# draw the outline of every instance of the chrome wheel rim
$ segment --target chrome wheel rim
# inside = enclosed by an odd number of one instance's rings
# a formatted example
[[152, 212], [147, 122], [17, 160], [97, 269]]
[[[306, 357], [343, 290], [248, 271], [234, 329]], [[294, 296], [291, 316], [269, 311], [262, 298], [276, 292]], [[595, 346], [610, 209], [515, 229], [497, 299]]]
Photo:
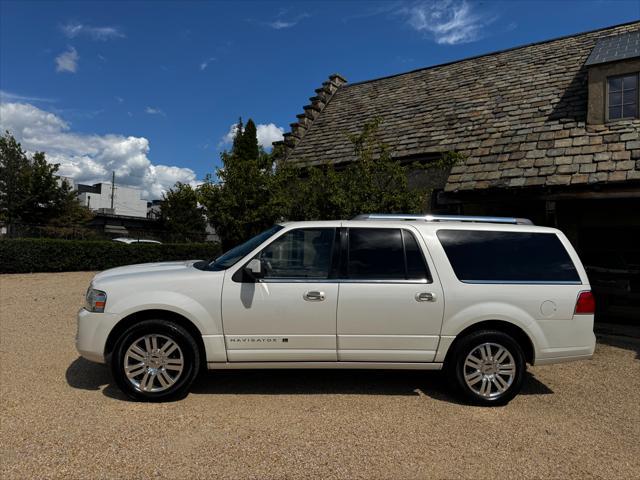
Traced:
[[516, 365], [513, 355], [503, 346], [499, 344], [487, 342], [475, 347], [467, 356], [464, 363], [464, 376], [467, 386], [477, 395], [486, 399], [496, 399], [500, 397], [507, 391], [514, 381], [516, 373]]
[[182, 373], [184, 365], [184, 359], [182, 351], [177, 343], [167, 336], [155, 334], [149, 334], [139, 338], [130, 345], [125, 354], [123, 366], [125, 375], [131, 384], [139, 391], [155, 393], [164, 391], [172, 387], [178, 380]]

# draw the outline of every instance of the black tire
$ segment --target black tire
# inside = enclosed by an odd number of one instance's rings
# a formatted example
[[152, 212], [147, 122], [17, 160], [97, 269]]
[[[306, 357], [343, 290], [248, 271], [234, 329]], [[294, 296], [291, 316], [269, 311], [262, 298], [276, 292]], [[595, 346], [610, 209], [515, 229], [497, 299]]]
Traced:
[[[454, 386], [468, 403], [484, 406], [493, 406], [504, 405], [514, 398], [521, 389], [526, 369], [525, 357], [521, 347], [509, 334], [495, 330], [480, 330], [469, 334], [457, 341], [445, 367], [449, 377]], [[511, 374], [502, 373], [494, 375], [495, 365], [500, 363], [504, 366], [499, 372], [507, 372], [511, 369], [505, 365], [512, 365], [508, 356], [504, 358], [506, 362], [496, 362], [492, 365], [491, 361], [484, 362], [476, 368], [465, 364], [468, 356], [473, 352], [475, 358], [484, 359], [478, 348], [489, 349], [486, 357], [495, 360], [499, 360], [497, 354], [504, 355], [498, 347], [504, 348], [512, 358], [515, 371]], [[472, 383], [478, 382], [470, 386], [465, 378], [466, 374]], [[485, 395], [480, 394], [484, 390]]]
[[[123, 333], [116, 343], [111, 362], [111, 369], [114, 380], [120, 389], [131, 398], [138, 401], [160, 402], [180, 399], [187, 395], [192, 384], [199, 372], [201, 360], [199, 349], [195, 340], [189, 332], [179, 325], [170, 321], [157, 319], [159, 320], [144, 320], [132, 326]], [[170, 370], [170, 366], [148, 369], [147, 364], [140, 363], [141, 374], [131, 380], [125, 372], [126, 362], [131, 368], [136, 361], [127, 356], [127, 352], [133, 344], [144, 345], [138, 342], [145, 337], [155, 335], [159, 349], [170, 340], [179, 346], [165, 358], [166, 363], [171, 363], [181, 365], [183, 369], [178, 373]], [[172, 379], [176, 382], [167, 387], [161, 384], [160, 375], [164, 384], [171, 384], [164, 379]], [[144, 376], [147, 371], [154, 372], [144, 381]], [[141, 387], [143, 380], [148, 387], [148, 391]], [[162, 357], [157, 361], [163, 362]], [[163, 369], [164, 373], [158, 371]]]

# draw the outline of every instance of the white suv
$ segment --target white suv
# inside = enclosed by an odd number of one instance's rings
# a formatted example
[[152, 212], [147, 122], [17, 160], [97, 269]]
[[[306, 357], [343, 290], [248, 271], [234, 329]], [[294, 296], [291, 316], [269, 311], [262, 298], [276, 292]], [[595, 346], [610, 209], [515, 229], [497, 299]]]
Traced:
[[502, 405], [518, 394], [527, 363], [538, 365], [590, 358], [594, 351], [594, 302], [585, 270], [567, 238], [559, 230], [531, 225], [530, 221], [516, 218], [390, 215], [367, 215], [348, 220], [281, 223], [211, 261], [168, 262], [116, 268], [97, 274], [89, 287], [85, 306], [78, 314], [77, 350], [87, 359], [110, 364], [115, 381], [123, 391], [135, 399], [157, 401], [183, 397], [201, 369], [303, 368], [444, 369], [464, 396], [475, 404]]

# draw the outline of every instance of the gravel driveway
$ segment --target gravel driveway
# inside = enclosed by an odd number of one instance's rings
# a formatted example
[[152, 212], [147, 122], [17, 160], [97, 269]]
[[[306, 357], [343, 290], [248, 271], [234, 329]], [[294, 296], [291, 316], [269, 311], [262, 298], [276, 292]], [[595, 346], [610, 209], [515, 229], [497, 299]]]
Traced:
[[462, 405], [449, 395], [439, 372], [307, 371], [238, 371], [204, 374], [186, 400], [168, 404], [142, 404], [126, 401], [111, 381], [107, 368], [79, 358], [74, 347], [75, 315], [92, 274], [83, 273], [0, 275], [0, 452], [0, 475], [3, 479], [43, 477], [92, 478], [290, 478], [297, 477], [320, 478], [582, 478], [593, 477], [640, 478], [640, 343], [601, 338], [593, 361], [531, 368], [522, 394], [504, 408], [481, 408]]

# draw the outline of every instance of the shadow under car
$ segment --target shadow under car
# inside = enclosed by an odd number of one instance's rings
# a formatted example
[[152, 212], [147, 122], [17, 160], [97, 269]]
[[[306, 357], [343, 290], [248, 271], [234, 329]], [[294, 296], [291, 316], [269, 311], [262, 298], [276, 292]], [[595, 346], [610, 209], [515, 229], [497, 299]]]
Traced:
[[[416, 396], [425, 395], [436, 400], [454, 403], [464, 403], [452, 391], [447, 379], [442, 371], [402, 370], [356, 370], [308, 369], [254, 369], [248, 370], [205, 371], [201, 374], [191, 388], [191, 394], [245, 395], [297, 395], [334, 394]], [[113, 382], [108, 366], [91, 362], [80, 356], [70, 364], [66, 372], [67, 383], [73, 388], [96, 391], [101, 390], [104, 395], [120, 400], [129, 399]], [[527, 370], [520, 395], [540, 395], [553, 394], [552, 390]]]

